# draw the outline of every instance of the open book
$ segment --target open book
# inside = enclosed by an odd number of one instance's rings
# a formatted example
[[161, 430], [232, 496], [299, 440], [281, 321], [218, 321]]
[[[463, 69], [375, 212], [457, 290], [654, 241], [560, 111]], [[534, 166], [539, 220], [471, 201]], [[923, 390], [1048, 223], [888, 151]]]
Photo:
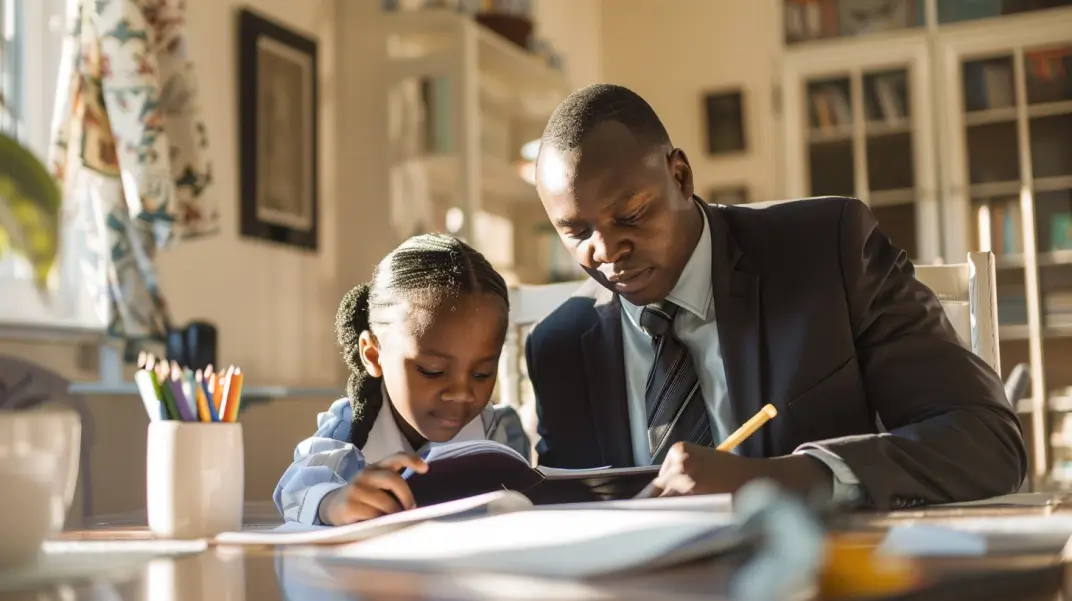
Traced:
[[424, 457], [430, 469], [422, 475], [408, 470], [402, 474], [409, 484], [418, 506], [430, 505], [500, 490], [512, 490], [523, 494], [535, 505], [587, 502], [630, 499], [638, 493], [658, 474], [659, 466], [570, 470], [541, 467], [533, 468], [521, 454], [505, 445], [491, 441], [480, 440], [436, 445]]

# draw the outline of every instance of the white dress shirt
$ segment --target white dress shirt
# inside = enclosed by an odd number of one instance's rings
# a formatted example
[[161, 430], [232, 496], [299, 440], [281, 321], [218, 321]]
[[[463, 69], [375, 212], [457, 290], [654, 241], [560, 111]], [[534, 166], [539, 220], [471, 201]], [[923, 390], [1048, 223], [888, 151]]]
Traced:
[[[688, 350], [694, 362], [703, 399], [712, 423], [713, 436], [716, 442], [725, 438], [739, 427], [732, 415], [726, 380], [725, 370], [716, 321], [712, 282], [712, 243], [706, 213], [700, 209], [704, 221], [701, 236], [677, 283], [666, 298], [680, 307], [673, 324], [674, 333]], [[639, 326], [642, 308], [620, 297], [622, 308], [622, 332], [630, 432], [636, 465], [648, 465], [650, 461], [645, 394], [647, 378], [654, 360], [651, 337]], [[859, 498], [859, 481], [844, 462], [834, 454], [824, 450], [808, 449], [801, 452], [822, 461], [834, 474], [834, 498], [838, 501], [853, 501]]]

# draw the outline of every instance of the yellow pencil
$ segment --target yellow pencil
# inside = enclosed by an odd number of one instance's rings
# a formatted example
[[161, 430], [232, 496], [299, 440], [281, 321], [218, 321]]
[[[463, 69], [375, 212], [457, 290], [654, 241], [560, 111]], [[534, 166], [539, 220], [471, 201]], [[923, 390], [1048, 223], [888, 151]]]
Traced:
[[[751, 418], [743, 424], [739, 428], [716, 447], [717, 451], [730, 452], [734, 449], [771, 419], [777, 415], [777, 409], [771, 404], [767, 404]], [[652, 497], [656, 489], [654, 480], [633, 498], [640, 499]]]
[[761, 427], [768, 421], [777, 415], [777, 408], [771, 404], [766, 404], [760, 411], [747, 421], [721, 443], [718, 445], [717, 450], [726, 452], [730, 452], [738, 446]]

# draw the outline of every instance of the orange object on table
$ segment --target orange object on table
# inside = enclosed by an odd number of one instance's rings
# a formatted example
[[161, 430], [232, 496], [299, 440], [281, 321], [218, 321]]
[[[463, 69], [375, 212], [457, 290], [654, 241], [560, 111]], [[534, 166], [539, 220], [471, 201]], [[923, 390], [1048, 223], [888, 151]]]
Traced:
[[908, 558], [880, 555], [875, 553], [883, 535], [858, 535], [831, 535], [828, 539], [825, 563], [820, 576], [819, 590], [821, 598], [837, 598], [886, 595], [906, 592], [922, 585], [922, 574], [916, 562]]

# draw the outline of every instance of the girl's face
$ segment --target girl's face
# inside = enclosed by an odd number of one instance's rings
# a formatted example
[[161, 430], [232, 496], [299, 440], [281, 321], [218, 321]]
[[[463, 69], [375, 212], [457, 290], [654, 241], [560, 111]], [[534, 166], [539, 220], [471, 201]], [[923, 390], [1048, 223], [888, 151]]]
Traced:
[[492, 294], [478, 293], [444, 300], [423, 328], [414, 328], [415, 316], [402, 315], [384, 336], [376, 340], [368, 331], [362, 334], [360, 342], [361, 356], [371, 376], [383, 378], [391, 402], [404, 423], [400, 425], [411, 443], [416, 436], [432, 442], [449, 441], [465, 426], [479, 415], [488, 402], [495, 384], [498, 363], [505, 336], [505, 309], [502, 299]]

